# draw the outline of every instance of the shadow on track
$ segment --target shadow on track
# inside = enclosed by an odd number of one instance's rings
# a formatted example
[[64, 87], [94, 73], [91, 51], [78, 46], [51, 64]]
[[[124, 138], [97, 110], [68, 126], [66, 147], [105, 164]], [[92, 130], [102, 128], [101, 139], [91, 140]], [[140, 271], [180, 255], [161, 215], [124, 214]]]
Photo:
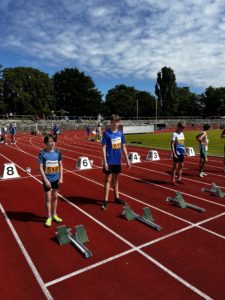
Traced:
[[24, 222], [44, 222], [46, 218], [41, 216], [39, 216], [31, 212], [26, 212], [20, 211], [22, 212], [7, 211], [6, 213], [10, 220], [14, 220]]
[[91, 204], [94, 205], [101, 206], [103, 202], [103, 200], [101, 200], [93, 198], [82, 197], [76, 196], [68, 196], [64, 195], [65, 198], [71, 202], [75, 204], [80, 206], [85, 205]]
[[144, 184], [152, 183], [155, 184], [167, 185], [171, 183], [167, 180], [168, 181], [166, 181], [154, 179], [143, 179], [137, 180], [137, 179], [134, 181]]

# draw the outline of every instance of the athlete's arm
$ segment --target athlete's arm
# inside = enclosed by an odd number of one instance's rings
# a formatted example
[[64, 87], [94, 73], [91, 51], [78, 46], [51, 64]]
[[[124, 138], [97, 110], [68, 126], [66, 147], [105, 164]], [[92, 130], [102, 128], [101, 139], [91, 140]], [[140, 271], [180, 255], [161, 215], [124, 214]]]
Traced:
[[39, 168], [40, 172], [44, 182], [46, 183], [44, 184], [48, 187], [51, 187], [51, 185], [45, 174], [43, 167], [43, 165], [44, 164], [40, 163]]
[[102, 147], [103, 163], [103, 167], [107, 170], [108, 170], [108, 164], [106, 158], [106, 144], [103, 144]]
[[171, 149], [174, 157], [177, 157], [175, 150], [175, 141], [173, 140], [171, 140]]
[[130, 168], [131, 166], [130, 161], [129, 161], [127, 152], [126, 145], [124, 144], [122, 145], [122, 149], [126, 162], [128, 167]]
[[196, 136], [197, 141], [201, 144], [203, 139], [206, 135], [206, 134], [207, 133], [204, 132], [200, 133], [200, 134]]
[[225, 130], [224, 128], [221, 134], [221, 138], [225, 138]]
[[61, 159], [59, 162], [59, 183], [63, 183], [63, 164]]

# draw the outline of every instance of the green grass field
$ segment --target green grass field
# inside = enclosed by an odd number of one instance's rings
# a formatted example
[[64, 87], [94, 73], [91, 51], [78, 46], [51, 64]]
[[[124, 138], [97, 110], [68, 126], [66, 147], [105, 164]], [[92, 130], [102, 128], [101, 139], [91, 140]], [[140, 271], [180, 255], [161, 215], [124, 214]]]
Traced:
[[[161, 133], [136, 134], [127, 135], [125, 136], [127, 144], [149, 148], [164, 149], [168, 150], [171, 149], [170, 146], [172, 134], [171, 132], [165, 132]], [[221, 130], [217, 129], [208, 131], [209, 147], [208, 154], [211, 155], [224, 156], [224, 147], [225, 139], [220, 138]], [[185, 139], [185, 146], [194, 148], [195, 153], [199, 153], [199, 148], [198, 143], [195, 138], [200, 131], [184, 131]]]

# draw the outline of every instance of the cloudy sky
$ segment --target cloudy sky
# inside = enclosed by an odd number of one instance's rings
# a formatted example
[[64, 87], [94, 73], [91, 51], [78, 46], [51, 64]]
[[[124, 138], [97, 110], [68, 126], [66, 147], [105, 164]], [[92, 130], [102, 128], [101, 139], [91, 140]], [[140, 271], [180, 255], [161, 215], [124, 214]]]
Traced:
[[36, 68], [51, 75], [66, 67], [76, 67], [87, 75], [91, 76], [97, 87], [104, 94], [111, 88], [120, 83], [133, 86], [138, 89], [149, 91], [153, 94], [157, 73], [164, 66], [171, 67], [175, 73], [178, 86], [189, 86], [192, 92], [202, 92], [210, 85], [216, 87], [225, 86], [225, 0], [107, 0], [0, 0], [0, 62], [4, 67], [29, 66]]

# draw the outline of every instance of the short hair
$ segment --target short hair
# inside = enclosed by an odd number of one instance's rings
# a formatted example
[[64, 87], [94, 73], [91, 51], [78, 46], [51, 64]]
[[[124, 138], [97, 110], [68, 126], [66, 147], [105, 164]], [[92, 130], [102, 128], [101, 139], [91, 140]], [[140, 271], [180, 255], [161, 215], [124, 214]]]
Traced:
[[209, 124], [204, 124], [203, 127], [204, 132], [205, 131], [210, 129], [211, 127], [211, 125]]
[[112, 114], [111, 117], [111, 121], [115, 121], [119, 122], [120, 120], [120, 118], [118, 114]]
[[49, 141], [49, 139], [52, 139], [55, 143], [55, 137], [51, 134], [47, 134], [47, 136], [46, 134], [44, 138], [44, 142], [46, 145]]
[[184, 128], [185, 128], [185, 125], [181, 122], [180, 121], [177, 125], [177, 127]]

